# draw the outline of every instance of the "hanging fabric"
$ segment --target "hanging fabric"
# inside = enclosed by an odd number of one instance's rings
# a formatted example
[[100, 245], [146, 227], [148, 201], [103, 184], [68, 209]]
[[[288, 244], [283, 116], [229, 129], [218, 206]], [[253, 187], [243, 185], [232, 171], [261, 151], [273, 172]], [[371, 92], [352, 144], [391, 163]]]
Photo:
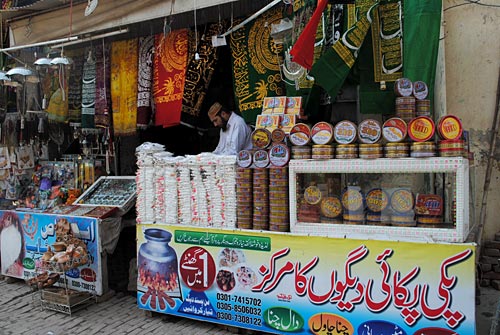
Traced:
[[110, 45], [111, 44], [104, 44], [104, 39], [103, 42], [96, 45], [95, 50], [96, 72], [96, 89], [95, 112], [95, 125], [98, 127], [109, 127], [111, 124], [111, 115], [110, 111], [111, 93], [110, 81], [111, 75]]
[[58, 65], [57, 69], [51, 69], [47, 75], [49, 83], [49, 89], [43, 92], [50, 92], [47, 109], [48, 115], [48, 119], [51, 121], [62, 122], [66, 122], [68, 117], [68, 88], [69, 72], [64, 65]]
[[69, 72], [68, 99], [68, 121], [72, 122], [81, 123], [82, 97], [82, 80], [84, 61], [84, 56], [85, 50], [83, 48], [76, 49], [67, 51], [67, 55], [74, 61]]
[[427, 84], [429, 91], [429, 99], [433, 99], [435, 77], [437, 58], [439, 43], [439, 35], [441, 23], [442, 0], [404, 0], [404, 9], [403, 38], [404, 42], [403, 53], [403, 76], [408, 78], [413, 81], [421, 80]]
[[235, 99], [237, 108], [241, 113], [246, 122], [255, 123], [257, 115], [262, 112], [262, 105], [264, 97], [281, 96], [285, 94], [285, 91], [279, 68], [280, 64], [279, 59], [282, 53], [282, 46], [275, 44], [270, 34], [271, 24], [278, 24], [282, 18], [282, 13], [280, 8], [274, 8], [264, 13], [251, 23], [231, 33], [230, 46], [231, 50]]
[[137, 108], [137, 127], [141, 129], [146, 129], [151, 120], [152, 112], [151, 98], [153, 74], [153, 66], [154, 36], [139, 37], [139, 49], [138, 72], [138, 85]]
[[182, 100], [183, 96], [188, 55], [188, 30], [186, 29], [172, 31], [165, 36], [163, 33], [155, 35], [154, 79], [153, 88], [154, 99], [156, 104], [155, 115], [155, 125], [159, 126], [168, 127], [179, 125], [181, 120]]
[[[189, 61], [187, 68], [182, 105], [182, 110], [181, 119], [182, 123], [194, 127], [200, 126], [200, 111], [218, 59], [218, 55], [217, 48], [212, 46], [211, 37], [220, 33], [220, 27], [219, 23], [213, 23], [206, 26], [205, 32], [198, 38], [199, 42], [196, 50], [190, 54]], [[194, 57], [197, 52], [199, 57]]]
[[81, 118], [82, 128], [95, 128], [95, 109], [96, 87], [95, 83], [96, 81], [96, 64], [95, 60], [93, 47], [86, 48], [85, 59], [83, 68], [82, 81], [82, 116]]
[[311, 71], [314, 55], [314, 45], [316, 41], [316, 32], [322, 16], [322, 14], [328, 4], [328, 0], [319, 0], [316, 8], [313, 14], [297, 40], [292, 48], [290, 52], [293, 61]]
[[336, 97], [345, 80], [354, 64], [371, 24], [372, 18], [372, 11], [376, 9], [378, 5], [378, 0], [356, 0], [355, 5], [356, 21], [353, 26], [348, 29], [336, 43], [323, 54], [313, 66], [311, 74], [315, 79], [315, 83], [323, 88], [331, 97]]
[[113, 115], [113, 120], [114, 134], [117, 136], [125, 136], [136, 134], [137, 111], [137, 85], [138, 71], [137, 67], [138, 61], [138, 38], [134, 38], [127, 40], [113, 42], [111, 46], [111, 95]]

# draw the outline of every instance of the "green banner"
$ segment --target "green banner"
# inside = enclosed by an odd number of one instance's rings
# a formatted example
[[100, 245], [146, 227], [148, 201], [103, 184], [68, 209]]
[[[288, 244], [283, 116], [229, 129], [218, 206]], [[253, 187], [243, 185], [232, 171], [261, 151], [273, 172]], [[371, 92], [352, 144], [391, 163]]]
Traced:
[[224, 247], [230, 247], [251, 250], [270, 251], [271, 247], [271, 239], [268, 237], [253, 236], [229, 233], [210, 233], [182, 230], [175, 230], [175, 242], [180, 243], [198, 245]]

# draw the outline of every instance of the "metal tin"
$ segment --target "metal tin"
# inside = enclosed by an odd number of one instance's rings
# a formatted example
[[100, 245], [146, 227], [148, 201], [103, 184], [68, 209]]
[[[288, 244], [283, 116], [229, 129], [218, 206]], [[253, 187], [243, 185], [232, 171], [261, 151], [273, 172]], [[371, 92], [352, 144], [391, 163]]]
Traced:
[[382, 128], [381, 124], [377, 120], [371, 119], [362, 120], [358, 126], [358, 137], [359, 141], [365, 144], [373, 144], [379, 141], [381, 137], [382, 133]]
[[375, 188], [369, 191], [368, 191], [365, 197], [366, 205], [369, 210], [374, 213], [379, 213], [387, 209], [389, 202], [389, 196], [386, 191], [380, 188]]
[[342, 193], [341, 200], [344, 211], [344, 213], [350, 213], [362, 211], [364, 210], [364, 199], [363, 195], [358, 188], [351, 187], [347, 187]]
[[417, 216], [417, 220], [416, 218], [417, 224], [442, 224], [443, 222], [443, 217], [441, 216]]
[[355, 140], [357, 136], [357, 128], [356, 126], [353, 122], [346, 120], [337, 123], [334, 128], [334, 138], [337, 143], [342, 144], [349, 144], [355, 141]]
[[342, 205], [339, 197], [335, 196], [331, 196], [323, 199], [322, 199], [320, 207], [321, 212], [322, 216], [326, 217], [327, 218], [337, 218], [341, 216], [342, 214]]
[[434, 194], [418, 194], [416, 198], [415, 209], [415, 213], [421, 216], [425, 215], [426, 216], [441, 216], [443, 213], [443, 200], [441, 196]]
[[298, 123], [294, 126], [293, 126], [290, 132], [289, 138], [291, 143], [296, 146], [303, 146], [309, 144], [311, 135], [311, 131], [310, 127], [306, 124], [302, 123]]
[[382, 128], [382, 134], [384, 138], [387, 142], [399, 142], [403, 141], [406, 137], [407, 133], [407, 125], [405, 121], [400, 118], [393, 117], [385, 121]]
[[393, 192], [390, 198], [391, 207], [395, 212], [402, 213], [406, 213], [412, 211], [414, 207], [414, 202], [415, 202], [413, 194], [411, 191], [404, 189], [398, 189]]
[[455, 140], [460, 138], [463, 132], [463, 128], [460, 119], [457, 117], [452, 115], [448, 115], [441, 118], [438, 123], [438, 133], [441, 139], [446, 140]]
[[311, 205], [314, 205], [319, 204], [322, 198], [322, 194], [320, 189], [316, 186], [310, 186], [305, 189], [304, 194], [304, 198], [307, 203]]
[[[255, 151], [253, 157], [254, 165], [258, 168], [264, 168], [268, 166], [270, 162], [268, 152], [265, 150], [261, 149]], [[254, 173], [254, 181], [255, 179], [255, 171]]]
[[287, 165], [290, 159], [290, 152], [288, 148], [285, 144], [281, 143], [274, 143], [271, 147], [269, 151], [269, 158], [272, 165], [278, 167], [282, 167]]
[[319, 145], [323, 145], [331, 143], [333, 140], [333, 128], [331, 124], [327, 122], [317, 122], [312, 128], [311, 131], [311, 139], [313, 143]]
[[264, 149], [268, 147], [270, 145], [271, 141], [271, 134], [269, 130], [263, 128], [259, 128], [254, 130], [251, 136], [253, 146], [256, 148], [260, 149]]
[[411, 120], [408, 126], [408, 134], [413, 141], [418, 142], [423, 142], [427, 141], [433, 137], [435, 132], [435, 126], [434, 122], [431, 118], [424, 116], [420, 116]]
[[271, 133], [271, 138], [272, 142], [277, 143], [283, 142], [286, 136], [286, 133], [280, 128], [275, 128]]
[[413, 84], [410, 79], [406, 78], [401, 78], [397, 79], [394, 85], [394, 88], [396, 96], [411, 96], [413, 93]]
[[237, 157], [237, 161], [238, 165], [239, 166], [243, 168], [249, 168], [252, 164], [253, 160], [252, 157], [253, 157], [252, 153], [248, 150], [242, 150], [238, 153]]
[[416, 99], [421, 100], [426, 99], [428, 95], [428, 88], [425, 82], [421, 81], [417, 81], [413, 82], [413, 95]]

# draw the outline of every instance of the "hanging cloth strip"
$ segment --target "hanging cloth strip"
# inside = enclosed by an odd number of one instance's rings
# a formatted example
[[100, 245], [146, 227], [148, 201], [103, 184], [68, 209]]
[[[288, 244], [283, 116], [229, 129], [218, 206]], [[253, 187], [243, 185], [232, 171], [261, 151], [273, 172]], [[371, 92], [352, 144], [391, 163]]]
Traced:
[[66, 70], [64, 65], [60, 65], [56, 68], [58, 69], [50, 70], [49, 71], [48, 75], [50, 83], [50, 89], [43, 92], [50, 92], [47, 110], [48, 114], [48, 119], [52, 121], [61, 122], [66, 122], [68, 117], [68, 87], [69, 71]]
[[293, 61], [309, 70], [311, 70], [313, 64], [314, 52], [314, 46], [316, 39], [316, 34], [319, 23], [323, 12], [328, 4], [328, 0], [319, 0], [316, 8], [311, 18], [303, 30], [299, 37], [290, 51]]
[[94, 52], [92, 46], [86, 50], [86, 57], [83, 68], [82, 81], [82, 116], [81, 118], [82, 128], [95, 128], [95, 107], [96, 87], [95, 83], [96, 79], [96, 65], [94, 56]]
[[154, 36], [139, 37], [139, 49], [138, 72], [138, 85], [137, 108], [137, 127], [143, 129], [147, 128], [151, 120], [152, 113], [151, 94], [153, 75], [153, 66]]
[[188, 30], [186, 29], [172, 31], [166, 36], [162, 33], [155, 36], [154, 80], [153, 89], [154, 98], [156, 106], [155, 125], [166, 127], [176, 126], [180, 124], [181, 117], [182, 101], [183, 96], [188, 55]]
[[231, 33], [230, 46], [231, 50], [233, 73], [233, 80], [236, 105], [246, 122], [255, 124], [257, 115], [262, 112], [262, 105], [264, 97], [281, 96], [285, 95], [285, 89], [282, 80], [279, 67], [279, 58], [282, 53], [282, 46], [274, 43], [270, 33], [271, 24], [278, 24], [282, 18], [282, 13], [280, 8], [274, 8], [264, 13], [253, 22]]
[[381, 2], [378, 8], [373, 11], [373, 18], [371, 34], [373, 46], [374, 78], [376, 82], [389, 81], [393, 82], [402, 76], [403, 61], [402, 56], [403, 39], [402, 23], [401, 19], [402, 11], [402, 5], [400, 1], [392, 0], [385, 3]]
[[80, 48], [79, 49], [69, 50], [67, 54], [73, 61], [69, 75], [68, 100], [68, 122], [81, 122], [82, 96], [82, 80], [84, 61], [84, 48]]
[[[193, 127], [197, 127], [201, 125], [200, 114], [200, 110], [206, 95], [218, 58], [217, 48], [213, 47], [211, 41], [211, 36], [217, 35], [220, 31], [219, 23], [212, 23], [207, 26], [205, 31], [202, 35], [206, 37], [199, 38], [198, 50], [194, 52], [190, 53], [189, 62], [187, 67], [183, 98], [181, 119], [182, 123]], [[199, 59], [195, 59], [195, 52], [198, 51]]]
[[111, 93], [110, 83], [111, 73], [110, 44], [104, 44], [104, 42], [95, 47], [96, 73], [96, 88], [95, 111], [95, 125], [98, 127], [109, 127], [111, 123], [111, 115], [110, 111]]
[[433, 100], [435, 76], [438, 50], [439, 48], [439, 35], [441, 24], [442, 4], [442, 0], [404, 0], [404, 10], [403, 37], [404, 41], [403, 52], [403, 76], [413, 81], [422, 80], [428, 85], [429, 99]]
[[328, 49], [318, 60], [312, 67], [311, 74], [315, 79], [317, 84], [321, 86], [331, 97], [336, 97], [345, 80], [354, 64], [364, 40], [371, 25], [372, 19], [372, 11], [376, 9], [378, 5], [378, 0], [355, 0], [355, 10], [358, 14], [356, 23], [344, 33], [341, 39], [334, 44], [332, 48]]
[[113, 42], [111, 48], [111, 95], [113, 115], [113, 120], [114, 134], [117, 136], [125, 136], [136, 134], [137, 111], [137, 85], [138, 71], [137, 67], [138, 59], [138, 38]]

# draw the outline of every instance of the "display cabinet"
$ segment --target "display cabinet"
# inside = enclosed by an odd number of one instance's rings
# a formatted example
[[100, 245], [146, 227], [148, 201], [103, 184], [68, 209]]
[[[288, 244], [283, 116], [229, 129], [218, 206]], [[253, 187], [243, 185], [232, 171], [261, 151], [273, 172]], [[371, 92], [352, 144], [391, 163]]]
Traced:
[[469, 232], [469, 164], [467, 159], [459, 157], [432, 157], [428, 158], [372, 159], [291, 160], [289, 165], [290, 183], [290, 228], [292, 233], [334, 237], [386, 240], [441, 242], [464, 242]]

